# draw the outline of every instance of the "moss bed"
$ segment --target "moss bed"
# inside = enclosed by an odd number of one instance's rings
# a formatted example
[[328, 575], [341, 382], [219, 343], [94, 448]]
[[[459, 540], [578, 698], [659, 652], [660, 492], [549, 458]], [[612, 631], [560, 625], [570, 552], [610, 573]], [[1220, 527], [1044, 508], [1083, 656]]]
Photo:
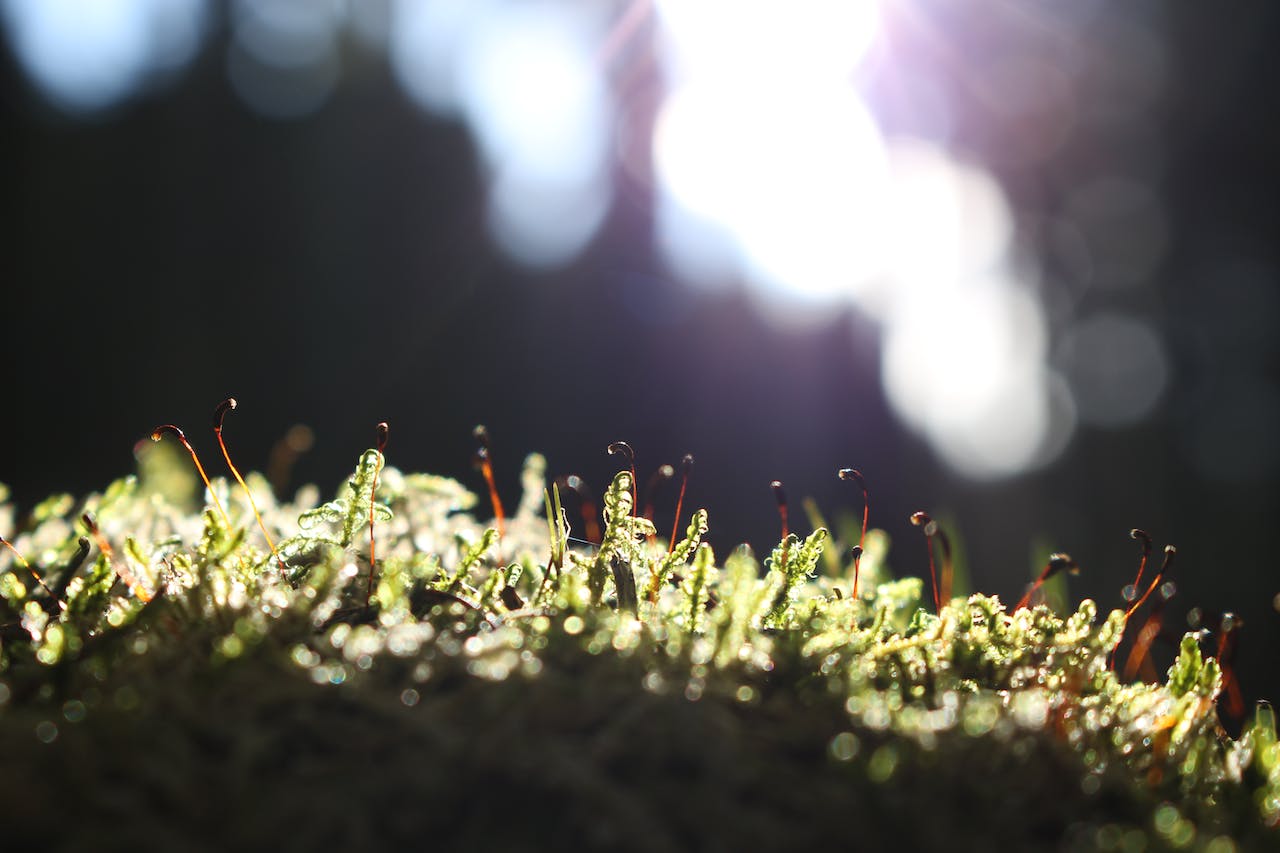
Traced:
[[[807, 538], [788, 536], [763, 563], [743, 547], [719, 558], [704, 541], [707, 513], [698, 511], [673, 549], [633, 510], [632, 473], [621, 471], [604, 494], [602, 542], [575, 546], [539, 456], [528, 458], [520, 507], [500, 525], [475, 518], [476, 496], [452, 479], [396, 471], [369, 449], [335, 499], [323, 504], [312, 487], [281, 503], [258, 475], [247, 480], [278, 554], [272, 553], [243, 492], [215, 479], [217, 505], [195, 508], [195, 483], [165, 443], [142, 457], [140, 472], [84, 499], [55, 495], [18, 520], [11, 504], [0, 504], [0, 520], [29, 564], [9, 553], [0, 564], [0, 796], [5, 840], [46, 849], [358, 849], [381, 848], [752, 850], [820, 848], [946, 850], [1280, 850], [1280, 752], [1271, 707], [1262, 704], [1235, 740], [1218, 723], [1221, 668], [1189, 633], [1164, 684], [1122, 683], [1107, 661], [1125, 630], [1123, 611], [1100, 615], [1090, 600], [1063, 616], [1044, 605], [1014, 610], [983, 594], [952, 598], [936, 613], [920, 579], [889, 576], [884, 536], [873, 531], [865, 543], [855, 598], [850, 546], [819, 526]], [[377, 544], [371, 585], [369, 517]]]

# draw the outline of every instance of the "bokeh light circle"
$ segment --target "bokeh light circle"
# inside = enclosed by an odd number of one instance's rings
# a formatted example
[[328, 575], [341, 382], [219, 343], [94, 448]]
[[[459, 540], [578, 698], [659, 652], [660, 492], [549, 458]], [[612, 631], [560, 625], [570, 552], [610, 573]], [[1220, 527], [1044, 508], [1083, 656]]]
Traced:
[[1163, 345], [1150, 325], [1135, 317], [1110, 312], [1098, 314], [1079, 322], [1067, 331], [1062, 341], [1057, 360], [1071, 385], [1082, 422], [1099, 427], [1116, 428], [1139, 423], [1152, 412], [1169, 381], [1169, 364]]

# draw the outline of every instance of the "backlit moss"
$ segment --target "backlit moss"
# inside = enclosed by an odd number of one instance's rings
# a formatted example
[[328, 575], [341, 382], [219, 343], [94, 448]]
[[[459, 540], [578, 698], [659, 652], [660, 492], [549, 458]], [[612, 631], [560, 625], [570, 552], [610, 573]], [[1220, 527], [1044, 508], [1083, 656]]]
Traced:
[[[631, 473], [620, 472], [604, 495], [604, 540], [597, 549], [572, 546], [556, 493], [544, 491], [545, 461], [532, 456], [523, 480], [526, 491], [503, 536], [469, 513], [477, 499], [454, 480], [399, 472], [370, 449], [335, 499], [321, 504], [313, 488], [280, 503], [252, 476], [257, 501], [288, 568], [282, 575], [255, 526], [248, 502], [215, 480], [232, 527], [216, 511], [187, 512], [182, 469], [158, 462], [78, 503], [60, 496], [42, 505], [13, 542], [34, 558], [43, 586], [11, 558], [0, 566], [0, 800], [9, 804], [8, 831], [75, 849], [104, 836], [145, 847], [183, 848], [193, 841], [294, 848], [339, 840], [520, 846], [792, 848], [807, 843], [926, 849], [1252, 849], [1280, 843], [1280, 746], [1269, 706], [1233, 741], [1218, 724], [1219, 667], [1188, 634], [1165, 684], [1122, 684], [1106, 661], [1121, 635], [1123, 612], [1100, 616], [1092, 600], [1063, 617], [1043, 606], [1010, 613], [997, 598], [976, 593], [927, 610], [919, 578], [890, 579], [880, 538], [869, 537], [859, 598], [850, 599], [853, 565], [826, 552], [827, 530], [784, 540], [763, 567], [743, 548], [716, 563], [701, 510], [673, 550], [633, 510]], [[114, 554], [91, 556], [71, 518], [92, 507]], [[373, 514], [379, 564], [372, 596], [367, 596], [369, 500], [380, 470]], [[237, 791], [266, 785], [258, 803]]]

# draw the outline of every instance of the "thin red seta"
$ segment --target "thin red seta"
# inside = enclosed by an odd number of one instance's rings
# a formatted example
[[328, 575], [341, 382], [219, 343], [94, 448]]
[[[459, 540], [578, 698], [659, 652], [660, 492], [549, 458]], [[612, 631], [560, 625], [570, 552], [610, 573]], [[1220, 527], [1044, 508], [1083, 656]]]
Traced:
[[940, 577], [940, 588], [941, 600], [950, 602], [952, 596], [953, 576], [953, 568], [954, 564], [952, 550], [948, 535], [944, 529], [939, 526], [936, 531], [935, 536], [940, 545], [942, 554]]
[[782, 482], [775, 480], [770, 483], [770, 487], [773, 492], [776, 501], [781, 522], [781, 532], [783, 541], [787, 540], [790, 534], [789, 523], [789, 512], [787, 499]]
[[287, 576], [287, 568], [277, 550], [261, 516], [255, 500], [245, 481], [231, 459], [223, 438], [223, 422], [227, 412], [236, 409], [237, 405], [235, 398], [229, 397], [220, 402], [215, 409], [212, 420], [215, 433], [221, 451], [228, 466], [247, 498], [258, 525], [272, 554], [275, 558], [280, 568], [282, 578]]
[[1163, 624], [1163, 613], [1166, 605], [1176, 592], [1176, 588], [1171, 581], [1161, 585], [1160, 593], [1153, 602], [1147, 618], [1137, 636], [1126, 662], [1123, 674], [1124, 681], [1131, 681], [1145, 666], [1144, 681], [1155, 681], [1156, 677], [1150, 658], [1150, 648], [1161, 631]]
[[556, 484], [562, 488], [573, 491], [578, 498], [580, 514], [584, 525], [584, 536], [589, 543], [598, 544], [601, 540], [601, 534], [598, 522], [596, 518], [596, 506], [590, 489], [582, 478], [577, 475], [569, 475], [557, 478]]
[[857, 600], [857, 594], [859, 582], [860, 570], [860, 564], [863, 554], [863, 549], [861, 545], [854, 545], [851, 550], [851, 556], [853, 560], [854, 570], [854, 577], [851, 595], [852, 600]]
[[1176, 548], [1172, 545], [1167, 545], [1164, 550], [1164, 558], [1160, 567], [1147, 589], [1143, 594], [1126, 612], [1124, 617], [1126, 622], [1132, 615], [1162, 583], [1165, 574], [1172, 564], [1176, 553]]
[[782, 546], [781, 561], [784, 566], [787, 562], [789, 549], [789, 535], [790, 537], [788, 503], [782, 483], [775, 479], [770, 485], [776, 501], [781, 524]]
[[632, 513], [633, 517], [638, 511], [638, 486], [636, 477], [635, 456], [634, 451], [626, 441], [617, 441], [608, 445], [607, 452], [611, 455], [621, 454], [626, 456], [628, 461], [632, 485]]
[[475, 454], [475, 464], [479, 467], [487, 485], [494, 513], [496, 527], [501, 538], [505, 535], [505, 514], [501, 500], [496, 487], [491, 460], [491, 448], [487, 428], [483, 425], [477, 425], [473, 431], [473, 435], [480, 444]]
[[378, 464], [375, 468], [374, 477], [371, 490], [369, 512], [370, 571], [366, 591], [366, 609], [370, 606], [371, 596], [376, 568], [374, 529], [374, 513], [378, 480], [383, 461], [382, 457], [388, 440], [389, 426], [386, 422], [381, 422], [376, 425], [377, 443], [377, 449], [379, 456]]
[[1064, 553], [1054, 553], [1049, 558], [1044, 568], [1034, 583], [1025, 593], [1014, 608], [1014, 612], [1027, 608], [1030, 604], [1036, 592], [1040, 590], [1044, 583], [1062, 571], [1066, 571], [1072, 574], [1079, 574], [1079, 567], [1071, 557]]
[[858, 587], [860, 568], [860, 561], [864, 552], [869, 513], [869, 491], [864, 478], [859, 470], [851, 468], [842, 468], [837, 472], [839, 479], [846, 481], [854, 481], [862, 491], [864, 502], [864, 506], [859, 543], [853, 550], [854, 570], [854, 576], [852, 598], [856, 600]]
[[1216, 656], [1223, 678], [1223, 693], [1226, 697], [1227, 714], [1234, 719], [1242, 719], [1245, 709], [1244, 702], [1234, 664], [1238, 641], [1238, 632], [1245, 622], [1234, 614], [1229, 612], [1223, 613]]
[[1139, 566], [1133, 583], [1121, 592], [1126, 601], [1131, 602], [1136, 599], [1140, 583], [1152, 550], [1152, 540], [1148, 533], [1141, 529], [1135, 528], [1130, 531], [1130, 538], [1142, 542], [1142, 551]]
[[1138, 570], [1133, 584], [1127, 585], [1122, 589], [1121, 594], [1124, 601], [1130, 605], [1125, 615], [1125, 625], [1122, 626], [1120, 635], [1108, 658], [1108, 667], [1111, 671], [1115, 672], [1115, 660], [1117, 656], [1120, 643], [1123, 639], [1125, 629], [1129, 615], [1138, 607], [1134, 603], [1138, 596], [1138, 589], [1137, 584], [1141, 579], [1150, 555], [1152, 542], [1148, 532], [1138, 528], [1134, 528], [1130, 530], [1129, 538], [1142, 542], [1142, 550]]
[[153, 442], [159, 442], [165, 433], [173, 434], [184, 447], [192, 458], [199, 475], [207, 490], [226, 527], [231, 529], [231, 523], [194, 449], [180, 428], [172, 424], [164, 424], [155, 428], [150, 437]]
[[137, 598], [145, 603], [152, 599], [151, 593], [146, 590], [128, 567], [122, 565], [114, 559], [114, 552], [111, 545], [101, 532], [94, 516], [91, 512], [85, 512], [80, 519], [107, 560], [108, 565], [133, 593]]
[[16, 560], [33, 578], [38, 585], [58, 604], [59, 608], [65, 611], [66, 605], [49, 588], [45, 583], [40, 573], [36, 571], [35, 567], [29, 563], [13, 544], [4, 537], [0, 535], [0, 545], [8, 549], [14, 556]]
[[1113, 672], [1115, 668], [1115, 660], [1120, 644], [1123, 640], [1128, 621], [1131, 617], [1146, 601], [1151, 594], [1161, 585], [1165, 574], [1170, 567], [1176, 555], [1176, 548], [1171, 545], [1167, 545], [1164, 550], [1164, 558], [1159, 569], [1144, 593], [1139, 599], [1126, 610], [1123, 623], [1121, 627], [1120, 634], [1112, 651], [1108, 666]]
[[691, 471], [694, 464], [694, 456], [690, 453], [686, 453], [681, 459], [681, 483], [678, 495], [673, 526], [673, 531], [669, 543], [668, 554], [673, 552], [678, 533], [683, 503]]
[[922, 528], [925, 536], [933, 594], [936, 612], [940, 612], [940, 600], [937, 576], [933, 553], [933, 539], [938, 532], [938, 527], [935, 521], [926, 513], [922, 511], [917, 511], [911, 515], [910, 520], [912, 524]]

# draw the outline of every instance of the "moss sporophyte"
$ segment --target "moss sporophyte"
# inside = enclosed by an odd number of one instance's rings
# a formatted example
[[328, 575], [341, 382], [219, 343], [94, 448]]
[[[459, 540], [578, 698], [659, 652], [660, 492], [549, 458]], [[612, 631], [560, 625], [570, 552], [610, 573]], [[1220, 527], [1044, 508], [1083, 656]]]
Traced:
[[[200, 476], [205, 505], [194, 507], [191, 465], [168, 441], [148, 446], [137, 473], [82, 499], [56, 495], [20, 517], [3, 492], [0, 517], [7, 533], [0, 570], [0, 799], [7, 804], [4, 837], [70, 850], [111, 842], [144, 848], [424, 846], [793, 849], [807, 845], [872, 849], [1279, 849], [1280, 751], [1272, 708], [1261, 703], [1236, 739], [1225, 733], [1219, 717], [1243, 713], [1232, 669], [1238, 619], [1182, 636], [1177, 657], [1161, 681], [1148, 677], [1172, 555], [1141, 589], [1151, 542], [1147, 534], [1128, 606], [1102, 615], [1089, 599], [1065, 615], [1034, 601], [1044, 582], [1075, 564], [1057, 553], [1014, 609], [983, 593], [952, 597], [949, 547], [938, 523], [918, 512], [929, 548], [930, 592], [919, 578], [890, 576], [885, 534], [866, 526], [869, 490], [860, 472], [840, 470], [863, 491], [862, 521], [831, 533], [812, 507], [813, 532], [793, 533], [781, 484], [775, 482], [783, 538], [762, 565], [745, 547], [719, 557], [705, 540], [710, 522], [701, 508], [666, 542], [638, 509], [635, 453], [615, 442], [627, 465], [605, 488], [598, 528], [575, 540], [560, 500], [571, 489], [596, 520], [585, 482], [570, 476], [548, 485], [542, 456], [525, 459], [521, 501], [506, 515], [495, 487], [488, 433], [478, 429], [478, 461], [494, 519], [476, 517], [477, 495], [449, 478], [403, 472], [386, 462], [386, 424], [331, 501], [309, 486], [283, 501], [256, 472], [239, 476], [222, 441], [220, 409], [214, 430], [238, 489], [208, 476], [182, 430], [166, 424], [153, 434], [178, 437]], [[1130, 656], [1118, 673], [1110, 659], [1133, 621]], [[692, 457], [685, 457], [678, 503], [682, 505]], [[935, 539], [944, 552], [940, 573], [933, 564]]]

